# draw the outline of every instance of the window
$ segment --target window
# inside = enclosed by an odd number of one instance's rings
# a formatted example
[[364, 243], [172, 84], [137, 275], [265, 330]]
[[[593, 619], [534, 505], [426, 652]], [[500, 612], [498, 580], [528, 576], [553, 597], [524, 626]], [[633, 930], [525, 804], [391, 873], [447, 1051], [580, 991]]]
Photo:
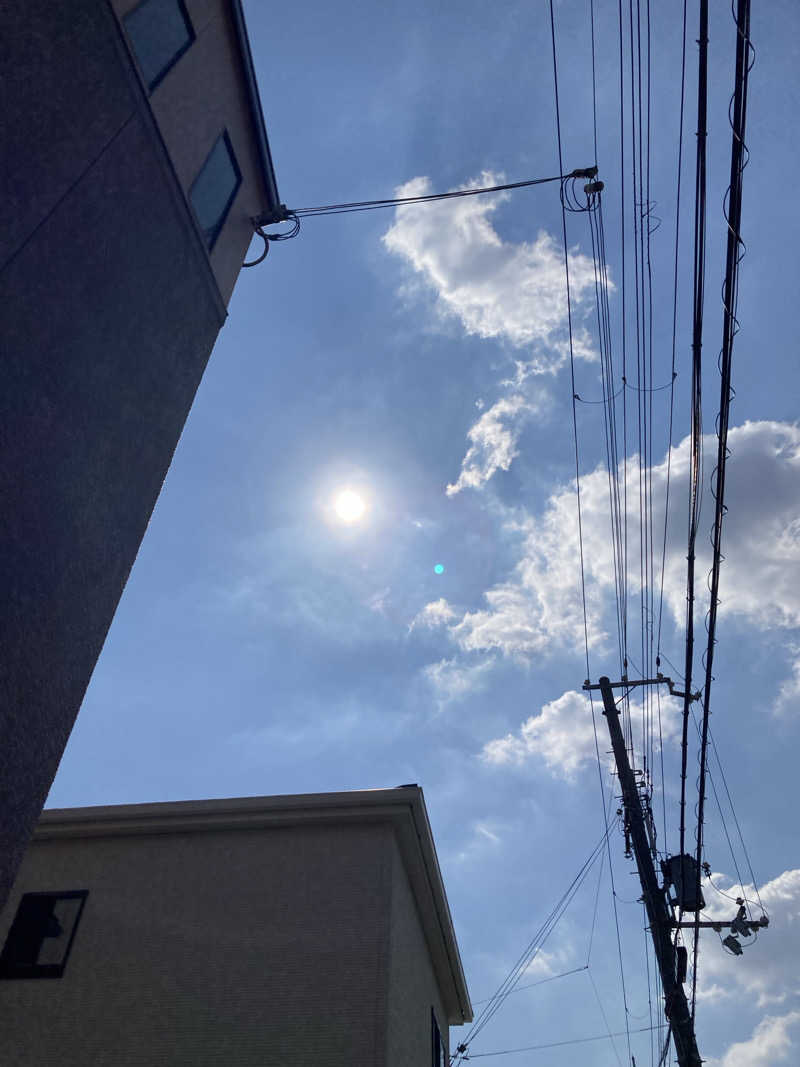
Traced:
[[226, 131], [220, 136], [205, 161], [190, 190], [190, 200], [198, 221], [203, 232], [209, 249], [213, 247], [241, 182], [241, 175]]
[[87, 890], [60, 892], [28, 893], [23, 895], [0, 957], [0, 978], [7, 979], [36, 978], [60, 978], [63, 974], [88, 892]]
[[434, 1010], [431, 1009], [432, 1054], [431, 1059], [432, 1067], [445, 1067], [446, 1061], [445, 1050], [438, 1024], [436, 1018]]
[[153, 90], [177, 61], [190, 46], [194, 39], [194, 34], [183, 0], [145, 0], [125, 16], [123, 21], [148, 89]]

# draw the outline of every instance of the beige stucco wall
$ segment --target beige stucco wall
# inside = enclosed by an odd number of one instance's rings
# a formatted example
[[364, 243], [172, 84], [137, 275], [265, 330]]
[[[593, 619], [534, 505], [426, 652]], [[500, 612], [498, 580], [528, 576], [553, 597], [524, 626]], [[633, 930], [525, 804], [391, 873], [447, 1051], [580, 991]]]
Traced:
[[168, 1064], [172, 1067], [257, 1067], [355, 1067], [427, 1067], [430, 1055], [430, 1008], [434, 1005], [446, 1040], [444, 1016], [412, 893], [391, 824], [373, 823], [33, 841], [0, 926], [2, 943], [23, 891], [89, 889], [89, 895], [67, 968], [62, 979], [0, 981], [0, 1060], [6, 1067]]
[[[206, 157], [223, 130], [227, 129], [242, 175], [242, 182], [221, 233], [211, 253], [211, 263], [224, 301], [227, 306], [253, 232], [252, 218], [268, 208], [268, 195], [263, 183], [242, 63], [229, 0], [184, 0], [196, 39], [149, 96], [152, 109], [182, 187], [187, 194]], [[136, 6], [139, 0], [112, 0], [112, 5], [119, 18]]]

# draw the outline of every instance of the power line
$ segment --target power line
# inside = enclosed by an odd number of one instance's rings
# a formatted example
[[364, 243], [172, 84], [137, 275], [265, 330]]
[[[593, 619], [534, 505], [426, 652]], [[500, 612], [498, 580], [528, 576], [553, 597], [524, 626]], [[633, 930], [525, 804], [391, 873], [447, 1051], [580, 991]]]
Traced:
[[598, 875], [598, 881], [595, 896], [591, 929], [587, 951], [587, 962], [585, 966], [587, 969], [590, 962], [598, 911], [599, 899], [605, 862], [605, 852], [603, 855]]
[[701, 359], [704, 303], [706, 174], [708, 39], [708, 0], [700, 0], [700, 25], [699, 32], [697, 146], [696, 155], [694, 243], [693, 299], [691, 459], [690, 467], [686, 626], [684, 679], [684, 698], [681, 747], [681, 786], [679, 840], [679, 854], [685, 854], [685, 820], [688, 735], [694, 648], [694, 578], [696, 534], [699, 520], [702, 435], [702, 366]]
[[[588, 963], [578, 967], [523, 985], [517, 985], [508, 993], [510, 994], [537, 987], [557, 980], [569, 976], [579, 973], [588, 969]], [[493, 999], [493, 996], [472, 1002], [474, 1008], [482, 1004], [487, 1003]]]
[[724, 770], [713, 733], [709, 725], [709, 737], [720, 774], [722, 782], [736, 827], [740, 842], [759, 906], [764, 913], [764, 909], [750, 858], [728, 786]]
[[601, 854], [610, 831], [608, 827], [542, 925], [523, 951], [494, 995], [488, 1000], [487, 1005], [479, 1014], [466, 1036], [451, 1056], [451, 1066], [459, 1063], [468, 1058], [468, 1047], [494, 1016], [514, 989], [527, 968], [548, 939], [584, 882], [589, 872]]
[[283, 204], [278, 209], [264, 214], [254, 219], [255, 226], [265, 226], [294, 219], [319, 215], [348, 213], [459, 198], [503, 192], [576, 178], [590, 177], [589, 171], [593, 168], [578, 168], [569, 173], [485, 187], [467, 188], [438, 193], [331, 204], [313, 207], [289, 209]]
[[[621, 302], [622, 306], [621, 335], [622, 379], [627, 380], [627, 306], [626, 283], [627, 276], [626, 261], [626, 188], [625, 184], [624, 53], [622, 0], [618, 0], [619, 78], [620, 184], [621, 270]], [[622, 580], [623, 596], [623, 656], [622, 673], [627, 673], [627, 596], [628, 574], [628, 484], [627, 472], [628, 464], [627, 393], [623, 393], [623, 517], [622, 521], [623, 539], [623, 576]]]
[[683, 138], [686, 70], [687, 0], [683, 4], [679, 128], [678, 139], [677, 184], [675, 218], [675, 240], [673, 285], [672, 350], [670, 403], [664, 526], [658, 622], [657, 665], [661, 654], [661, 636], [667, 536], [669, 509], [672, 444], [673, 438], [674, 398], [674, 385], [677, 373], [675, 368], [676, 360], [677, 334], [678, 280], [680, 223], [680, 211], [683, 158]]
[[[587, 615], [580, 482], [580, 473], [577, 422], [573, 331], [566, 215], [565, 202], [563, 196], [561, 214], [567, 305], [567, 315], [572, 405], [572, 421], [574, 445], [581, 585], [585, 655], [587, 678], [590, 677], [588, 627]], [[605, 838], [609, 855], [609, 865], [615, 921], [626, 1032], [628, 1027], [628, 1009], [617, 907], [610, 850], [608, 817], [606, 812], [601, 763], [593, 697], [590, 691], [590, 704], [601, 798], [605, 825]], [[564, 172], [561, 125], [555, 19], [553, 0], [549, 0], [549, 6], [554, 84], [554, 94], [559, 170]], [[630, 1039], [629, 1034], [627, 1040], [629, 1059], [630, 1055]]]
[[594, 159], [595, 167], [599, 165], [598, 161], [597, 110], [596, 58], [595, 35], [594, 0], [590, 0], [590, 15], [591, 49], [592, 87], [593, 142], [594, 148]]
[[[626, 1030], [614, 1033], [607, 1033], [588, 1037], [571, 1039], [510, 1049], [479, 1053], [471, 1053], [469, 1059], [482, 1058], [514, 1054], [519, 1052], [536, 1051], [571, 1045], [587, 1043], [611, 1039], [615, 1037], [625, 1036]], [[645, 1033], [654, 1030], [664, 1030], [668, 1024], [664, 1023], [651, 1026], [638, 1028], [630, 1031], [631, 1034]]]
[[[730, 181], [728, 190], [726, 268], [723, 290], [723, 336], [720, 360], [720, 401], [717, 431], [718, 443], [716, 468], [715, 511], [712, 537], [713, 551], [708, 619], [708, 638], [705, 656], [705, 673], [696, 843], [697, 887], [700, 891], [706, 770], [713, 663], [722, 554], [721, 548], [723, 520], [726, 508], [724, 503], [729, 413], [732, 396], [731, 371], [733, 342], [738, 329], [736, 314], [738, 299], [738, 268], [742, 256], [741, 219], [743, 172], [747, 162], [745, 140], [748, 78], [752, 63], [752, 49], [749, 38], [750, 16], [750, 0], [737, 0], [735, 19], [737, 32], [735, 78], [730, 117], [732, 131]], [[694, 960], [692, 990], [692, 1015], [694, 1019], [697, 976], [697, 954], [699, 942], [699, 912], [694, 931]]]
[[[297, 236], [300, 230], [302, 218], [363, 212], [405, 205], [418, 204], [503, 192], [555, 182], [563, 182], [571, 178], [593, 177], [593, 168], [578, 168], [571, 173], [485, 187], [463, 189], [440, 193], [335, 204], [295, 209], [288, 209], [284, 204], [253, 219], [254, 230], [264, 240], [264, 247], [260, 256], [253, 260], [244, 262], [243, 267], [253, 267], [263, 262], [269, 251], [270, 242], [289, 240]], [[293, 225], [291, 230], [284, 232], [266, 232], [263, 227], [290, 221]]]
[[[585, 170], [578, 169], [568, 174], [561, 174], [554, 176], [484, 187], [455, 190], [443, 193], [423, 194], [416, 196], [398, 197], [364, 201], [285, 210], [287, 216], [308, 217], [314, 215], [337, 214], [392, 207], [403, 205], [429, 202], [502, 192], [575, 178], [586, 177]], [[283, 221], [271, 217], [264, 222]]]
[[[612, 1047], [614, 1051], [618, 1064], [623, 1067], [616, 1043], [614, 1040], [602, 1000], [590, 969], [588, 969], [587, 974], [605, 1026], [607, 1035], [612, 1042]], [[629, 1032], [626, 1028], [625, 1035], [630, 1041]], [[622, 1036], [621, 1033], [616, 1036]]]

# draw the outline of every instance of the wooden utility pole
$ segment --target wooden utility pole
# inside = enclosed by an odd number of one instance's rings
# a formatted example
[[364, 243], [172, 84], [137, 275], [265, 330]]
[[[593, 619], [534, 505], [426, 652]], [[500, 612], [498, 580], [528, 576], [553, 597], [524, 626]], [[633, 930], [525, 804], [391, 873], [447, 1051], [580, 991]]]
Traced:
[[655, 951], [665, 997], [665, 1010], [673, 1035], [679, 1067], [701, 1067], [702, 1061], [697, 1047], [693, 1023], [683, 985], [678, 979], [677, 955], [671, 934], [675, 925], [665, 890], [659, 884], [650, 848], [641, 801], [629, 760], [609, 677], [602, 676], [597, 686], [591, 686], [586, 682], [585, 689], [600, 689], [622, 792], [623, 802]]

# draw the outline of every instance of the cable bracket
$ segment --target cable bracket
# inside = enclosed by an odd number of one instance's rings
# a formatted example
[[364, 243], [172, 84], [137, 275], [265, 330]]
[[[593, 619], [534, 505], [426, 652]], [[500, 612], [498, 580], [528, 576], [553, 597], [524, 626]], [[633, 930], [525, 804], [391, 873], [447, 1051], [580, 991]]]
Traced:
[[[623, 675], [620, 682], [610, 683], [610, 689], [621, 688], [628, 689], [641, 686], [649, 685], [666, 684], [669, 689], [670, 695], [683, 699], [687, 699], [687, 693], [678, 690], [672, 679], [658, 671], [656, 678], [628, 680], [627, 675]], [[583, 682], [583, 689], [587, 691], [593, 691], [602, 689], [601, 684], [591, 684], [589, 678]], [[698, 701], [701, 697], [701, 691], [688, 694], [689, 701]]]

